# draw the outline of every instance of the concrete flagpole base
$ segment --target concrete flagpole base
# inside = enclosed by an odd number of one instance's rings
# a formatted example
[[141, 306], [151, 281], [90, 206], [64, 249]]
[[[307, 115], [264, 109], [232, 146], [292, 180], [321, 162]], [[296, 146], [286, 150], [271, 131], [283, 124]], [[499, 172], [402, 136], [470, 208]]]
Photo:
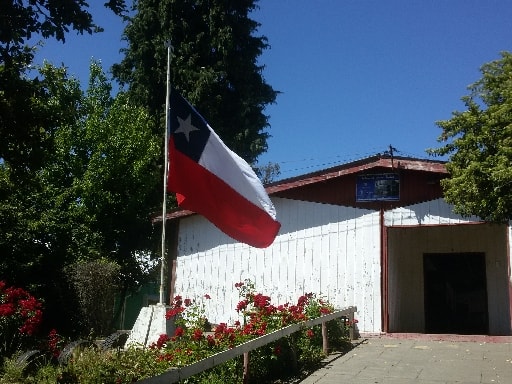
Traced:
[[132, 347], [148, 347], [153, 343], [157, 342], [161, 334], [166, 334], [171, 337], [174, 333], [174, 324], [172, 320], [167, 320], [165, 316], [170, 307], [162, 304], [157, 304], [142, 308], [139, 314], [125, 345], [125, 348]]

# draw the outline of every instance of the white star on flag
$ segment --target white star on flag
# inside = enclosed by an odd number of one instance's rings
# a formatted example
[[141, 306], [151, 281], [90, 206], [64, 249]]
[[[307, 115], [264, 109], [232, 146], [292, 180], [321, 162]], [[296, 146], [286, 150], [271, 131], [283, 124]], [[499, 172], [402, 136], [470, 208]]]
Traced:
[[185, 136], [188, 142], [190, 142], [190, 133], [194, 131], [199, 131], [199, 129], [194, 126], [191, 122], [191, 114], [189, 114], [187, 118], [185, 120], [181, 119], [178, 115], [179, 127], [179, 128], [175, 130], [175, 133], [181, 133], [185, 134]]

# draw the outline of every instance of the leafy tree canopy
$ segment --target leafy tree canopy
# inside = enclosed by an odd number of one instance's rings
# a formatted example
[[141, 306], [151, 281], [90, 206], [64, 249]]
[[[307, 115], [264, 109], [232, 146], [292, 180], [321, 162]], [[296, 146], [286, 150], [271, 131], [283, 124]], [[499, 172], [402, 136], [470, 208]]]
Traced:
[[147, 110], [131, 104], [126, 94], [118, 94], [114, 99], [110, 95], [110, 84], [99, 65], [94, 62], [91, 66], [91, 79], [87, 91], [83, 93], [77, 80], [67, 78], [66, 70], [46, 64], [41, 70], [41, 81], [46, 91], [45, 99], [34, 98], [34, 103], [48, 109], [48, 115], [64, 117], [56, 120], [47, 138], [53, 150], [46, 152], [37, 169], [26, 170], [27, 177], [20, 178], [8, 162], [0, 162], [0, 252], [3, 258], [0, 267], [0, 275], [9, 277], [10, 282], [27, 287], [44, 299], [49, 316], [54, 315], [53, 324], [64, 330], [73, 325], [69, 314], [61, 325], [62, 310], [74, 307], [66, 305], [63, 267], [79, 260], [95, 260], [103, 256], [119, 264], [126, 290], [144, 278], [136, 258], [137, 250], [151, 250], [153, 230], [149, 216], [160, 202], [159, 187], [160, 180], [157, 160], [160, 154], [160, 139], [152, 133]]
[[[268, 118], [264, 113], [265, 106], [274, 102], [277, 94], [265, 81], [262, 75], [263, 67], [257, 64], [257, 59], [268, 46], [266, 37], [256, 35], [259, 24], [250, 18], [250, 12], [256, 8], [256, 0], [225, 1], [221, 0], [141, 0], [136, 3], [136, 13], [124, 32], [124, 37], [128, 44], [123, 61], [113, 67], [114, 76], [123, 84], [128, 86], [129, 94], [140, 104], [149, 107], [150, 113], [160, 119], [164, 112], [167, 61], [166, 42], [170, 40], [174, 48], [171, 69], [171, 79], [173, 86], [199, 110], [228, 146], [250, 163], [254, 163], [258, 156], [267, 150], [267, 139], [269, 135], [265, 130], [268, 126]], [[162, 124], [155, 123], [155, 129], [161, 130]]]
[[450, 155], [447, 165], [450, 177], [442, 181], [446, 200], [454, 205], [456, 212], [465, 215], [475, 215], [490, 221], [512, 220], [512, 53], [503, 52], [500, 59], [484, 64], [481, 68], [482, 78], [467, 88], [471, 92], [462, 98], [467, 110], [453, 112], [451, 119], [437, 122], [442, 131], [439, 141], [445, 143], [442, 147], [430, 150], [431, 155]]
[[[0, 12], [0, 159], [11, 162], [12, 169], [17, 171], [23, 168], [36, 166], [41, 162], [46, 150], [52, 150], [47, 139], [56, 123], [55, 119], [41, 101], [47, 96], [48, 91], [40, 79], [30, 79], [27, 74], [34, 57], [34, 48], [28, 44], [36, 44], [39, 38], [47, 39], [52, 38], [65, 42], [65, 34], [73, 30], [79, 33], [91, 33], [101, 31], [101, 27], [95, 25], [85, 0], [6, 0], [1, 3]], [[120, 15], [125, 9], [125, 0], [111, 0], [104, 5]]]

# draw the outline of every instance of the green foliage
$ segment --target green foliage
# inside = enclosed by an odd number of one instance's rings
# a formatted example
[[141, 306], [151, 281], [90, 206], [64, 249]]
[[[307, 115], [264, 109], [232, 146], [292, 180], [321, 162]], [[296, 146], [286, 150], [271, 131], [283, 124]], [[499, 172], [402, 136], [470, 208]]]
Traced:
[[[258, 65], [257, 59], [268, 46], [266, 37], [256, 35], [259, 24], [250, 18], [250, 12], [256, 8], [256, 0], [231, 1], [207, 0], [142, 0], [135, 3], [137, 12], [124, 31], [124, 37], [129, 46], [124, 51], [125, 56], [121, 63], [113, 66], [113, 74], [123, 84], [128, 86], [130, 96], [141, 105], [148, 107], [152, 116], [163, 116], [166, 85], [167, 54], [165, 43], [170, 40], [174, 48], [171, 67], [171, 81], [174, 87], [197, 108], [228, 146], [252, 165], [260, 154], [266, 151], [269, 134], [263, 130], [268, 127], [268, 118], [264, 113], [265, 106], [274, 102], [277, 94], [265, 81], [262, 75], [263, 66]], [[155, 129], [160, 126], [155, 122]]]
[[254, 170], [262, 182], [264, 184], [266, 184], [276, 181], [277, 179], [280, 175], [280, 165], [277, 163], [272, 163], [270, 162], [265, 165], [259, 166]]
[[3, 366], [0, 372], [2, 373], [0, 377], [0, 384], [16, 384], [20, 383], [20, 384], [24, 383], [24, 367], [17, 363], [15, 356], [14, 358], [8, 358], [3, 361]]
[[[15, 169], [37, 165], [47, 149], [48, 130], [56, 126], [61, 118], [66, 118], [66, 114], [51, 113], [55, 110], [65, 106], [47, 103], [49, 91], [44, 79], [32, 79], [27, 76], [31, 69], [35, 50], [31, 45], [39, 38], [47, 39], [52, 38], [65, 42], [65, 34], [72, 30], [78, 33], [94, 33], [102, 29], [94, 24], [91, 14], [87, 10], [87, 2], [83, 0], [49, 1], [36, 0], [30, 1], [2, 1], [0, 23], [0, 157], [11, 164]], [[118, 14], [122, 13], [125, 7], [124, 0], [111, 0], [105, 5]]]
[[451, 176], [442, 181], [446, 200], [454, 205], [456, 212], [466, 216], [475, 215], [486, 220], [499, 222], [512, 219], [512, 58], [512, 53], [503, 52], [501, 59], [482, 65], [482, 78], [468, 87], [470, 93], [462, 98], [467, 110], [454, 112], [451, 119], [436, 122], [443, 131], [438, 141], [445, 143], [442, 147], [430, 150], [430, 154], [451, 156], [446, 166]]
[[81, 331], [74, 327], [80, 323], [75, 308], [76, 302], [67, 288], [63, 268], [79, 260], [92, 260], [104, 257], [119, 264], [123, 278], [124, 292], [142, 281], [145, 275], [135, 258], [138, 250], [151, 250], [153, 231], [150, 215], [160, 203], [161, 197], [157, 187], [161, 182], [157, 161], [160, 154], [160, 139], [151, 132], [147, 110], [131, 104], [126, 94], [119, 94], [113, 99], [110, 95], [110, 84], [98, 63], [92, 63], [90, 88], [83, 94], [78, 81], [68, 78], [64, 68], [56, 68], [46, 63], [40, 70], [42, 81], [45, 85], [45, 97], [34, 101], [54, 117], [52, 125], [45, 125], [46, 147], [36, 164], [20, 167], [8, 158], [0, 163], [0, 251], [3, 256], [0, 275], [10, 277], [12, 282], [30, 289], [44, 300], [48, 315], [47, 320], [65, 333]]
[[112, 323], [114, 315], [114, 309], [115, 295], [119, 292], [121, 285], [120, 279], [121, 277], [120, 271], [121, 267], [116, 263], [103, 259], [98, 260], [77, 262], [66, 268], [67, 274], [78, 299], [80, 314], [80, 318], [83, 325], [83, 329], [88, 329], [93, 330], [94, 334], [98, 336], [107, 335], [113, 332]]
[[[3, 368], [3, 377], [0, 382], [27, 383], [98, 383], [111, 384], [130, 383], [161, 374], [174, 367], [183, 367], [247, 341], [294, 323], [299, 323], [334, 310], [333, 305], [313, 294], [302, 295], [295, 304], [288, 303], [274, 307], [269, 297], [257, 292], [252, 282], [248, 280], [236, 284], [241, 298], [237, 308], [242, 320], [230, 326], [223, 323], [212, 328], [205, 317], [210, 299], [209, 295], [194, 300], [175, 297], [167, 316], [174, 319], [176, 328], [174, 335], [161, 335], [158, 341], [148, 348], [130, 348], [119, 351], [112, 350], [102, 351], [97, 348], [84, 348], [74, 354], [67, 364], [54, 365], [48, 364], [34, 372], [19, 369], [13, 360], [5, 360]], [[317, 368], [323, 357], [321, 338], [316, 328], [299, 331], [250, 352], [249, 374], [250, 382], [275, 383], [299, 377]], [[240, 356], [187, 379], [183, 383], [212, 383], [235, 384], [242, 382], [244, 357]], [[343, 351], [349, 347], [347, 323], [331, 322], [332, 326], [345, 343]], [[53, 353], [55, 346], [59, 345], [59, 336], [54, 333], [49, 338], [49, 352]]]
[[[296, 304], [288, 303], [276, 306], [271, 303], [270, 297], [257, 292], [253, 283], [249, 279], [234, 285], [239, 291], [240, 300], [236, 309], [243, 319], [230, 326], [222, 323], [214, 327], [212, 333], [205, 333], [205, 300], [196, 301], [176, 296], [166, 316], [175, 319], [176, 330], [173, 336], [163, 335], [152, 348], [161, 349], [161, 359], [176, 367], [187, 365], [218, 352], [228, 349], [291, 324], [302, 322], [334, 311], [334, 307], [325, 300], [311, 294], [300, 296]], [[250, 368], [249, 377], [256, 382], [270, 382], [277, 379], [284, 379], [315, 368], [324, 356], [322, 347], [321, 326], [316, 326], [280, 339], [250, 352]], [[203, 383], [205, 377], [211, 378], [214, 372], [223, 372], [225, 382], [236, 383], [241, 382], [242, 358], [237, 358], [227, 363], [188, 380], [191, 383]], [[341, 321], [331, 321], [328, 326], [333, 348], [346, 351], [350, 344], [348, 340], [348, 325]]]

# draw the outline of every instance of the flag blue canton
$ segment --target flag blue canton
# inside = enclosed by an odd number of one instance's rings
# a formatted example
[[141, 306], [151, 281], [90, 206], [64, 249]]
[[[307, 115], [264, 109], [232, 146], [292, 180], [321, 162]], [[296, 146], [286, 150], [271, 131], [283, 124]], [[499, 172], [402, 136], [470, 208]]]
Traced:
[[207, 125], [206, 121], [174, 88], [171, 92], [170, 103], [170, 133], [174, 142], [175, 148], [193, 160], [198, 162], [203, 152], [205, 146], [208, 141], [211, 132]]

